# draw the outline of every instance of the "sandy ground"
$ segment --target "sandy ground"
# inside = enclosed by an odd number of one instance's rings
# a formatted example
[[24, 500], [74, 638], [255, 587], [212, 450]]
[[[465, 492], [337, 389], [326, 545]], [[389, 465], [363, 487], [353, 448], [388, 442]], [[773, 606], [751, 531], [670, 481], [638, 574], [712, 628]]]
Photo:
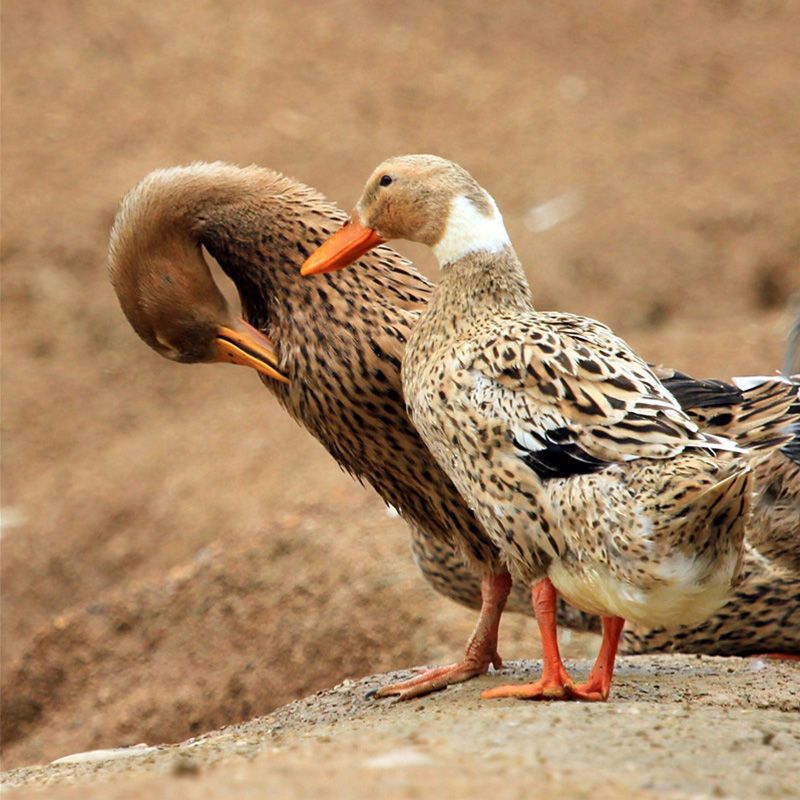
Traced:
[[[405, 525], [389, 516], [376, 497], [344, 476], [316, 442], [285, 417], [254, 375], [228, 367], [180, 367], [158, 358], [133, 335], [119, 309], [103, 270], [108, 230], [120, 196], [151, 169], [200, 159], [265, 164], [312, 184], [348, 208], [373, 165], [389, 154], [432, 151], [461, 161], [496, 196], [534, 287], [537, 305], [588, 314], [609, 323], [643, 355], [701, 375], [725, 376], [778, 368], [800, 283], [800, 7], [775, 0], [647, 4], [624, 1], [526, 4], [333, 2], [329, 3], [133, 2], [5, 0], [2, 7], [2, 727], [4, 768], [15, 768], [94, 748], [179, 742], [231, 723], [244, 722], [348, 678], [457, 657], [475, 618], [429, 591], [411, 562]], [[691, 730], [747, 743], [763, 717], [776, 729], [799, 722], [796, 703], [782, 703], [777, 685], [792, 666], [754, 672], [749, 661], [730, 663], [746, 680], [776, 681], [774, 702], [740, 714], [734, 705], [626, 695], [625, 683], [606, 709], [482, 706], [478, 718], [489, 731], [493, 714], [564, 720], [547, 746], [579, 748], [570, 721], [613, 715], [618, 757], [635, 768], [647, 748], [636, 732], [646, 727], [627, 706], [668, 720], [674, 711]], [[352, 764], [345, 741], [324, 742], [316, 732], [281, 757], [275, 781], [301, 786], [308, 760], [327, 764], [346, 783]], [[713, 786], [698, 741], [674, 735], [667, 752], [681, 764], [682, 786]], [[507, 616], [500, 635], [505, 658], [535, 658], [539, 653], [531, 620]], [[760, 746], [714, 749], [722, 793], [735, 793], [726, 774], [759, 764]], [[444, 726], [457, 697], [474, 710], [478, 686], [468, 686], [423, 704]], [[389, 704], [375, 717], [356, 705], [348, 735], [369, 739], [391, 714]], [[513, 735], [503, 730], [490, 777], [514, 773]], [[221, 765], [178, 785], [201, 794], [206, 776], [219, 775], [218, 796], [235, 796]], [[594, 770], [575, 768], [566, 784], [580, 794], [595, 786]], [[459, 766], [483, 731], [464, 728], [464, 748], [453, 747], [448, 765]], [[590, 637], [567, 636], [567, 655], [587, 658], [597, 646]], [[272, 774], [267, 752], [235, 768], [256, 786], [259, 765]], [[686, 682], [702, 700], [708, 675], [691, 669]], [[406, 705], [397, 724], [412, 726], [421, 713]], [[403, 735], [380, 740], [386, 752], [407, 746]], [[405, 247], [433, 276], [430, 255]], [[350, 790], [361, 790], [361, 764]]]
[[[501, 681], [495, 674], [420, 700], [401, 703], [370, 700], [364, 694], [387, 680], [410, 675], [406, 672], [349, 681], [291, 704], [267, 716], [168, 747], [134, 747], [125, 751], [79, 754], [48, 767], [21, 769], [6, 775], [7, 787], [36, 787], [35, 791], [15, 791], [14, 797], [43, 796], [52, 798], [203, 797], [365, 797], [545, 796], [611, 798], [686, 797], [797, 798], [797, 765], [800, 754], [800, 730], [796, 724], [800, 701], [796, 670], [784, 663], [688, 656], [627, 657], [620, 662], [615, 697], [607, 704], [534, 703], [479, 700], [478, 691]], [[504, 669], [501, 680], [528, 679], [539, 668], [530, 662], [513, 662]], [[585, 672], [588, 661], [568, 666]]]

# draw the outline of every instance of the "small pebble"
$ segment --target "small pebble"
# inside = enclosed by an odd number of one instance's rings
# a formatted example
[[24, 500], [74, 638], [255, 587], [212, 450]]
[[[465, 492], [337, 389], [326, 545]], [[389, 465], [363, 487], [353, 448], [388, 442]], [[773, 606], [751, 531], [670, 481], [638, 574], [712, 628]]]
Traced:
[[158, 752], [158, 747], [152, 747], [142, 743], [128, 747], [109, 749], [101, 749], [72, 754], [60, 758], [50, 762], [53, 765], [73, 764], [120, 760], [137, 757], [146, 754]]
[[388, 752], [382, 755], [371, 758], [364, 762], [366, 767], [374, 769], [390, 769], [431, 764], [432, 760], [425, 754], [411, 748], [403, 748]]
[[179, 754], [174, 759], [171, 765], [171, 771], [172, 775], [180, 777], [191, 777], [199, 774], [200, 768], [197, 762], [192, 758], [186, 754]]

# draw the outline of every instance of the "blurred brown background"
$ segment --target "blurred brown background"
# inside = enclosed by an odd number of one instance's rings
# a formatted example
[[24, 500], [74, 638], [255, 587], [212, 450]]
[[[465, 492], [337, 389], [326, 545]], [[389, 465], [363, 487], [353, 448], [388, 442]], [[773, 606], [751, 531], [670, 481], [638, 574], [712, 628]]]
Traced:
[[[530, 276], [538, 306], [588, 314], [609, 323], [644, 356], [704, 376], [773, 371], [781, 362], [792, 297], [800, 288], [800, 11], [795, 3], [763, 0], [484, 3], [310, 2], [7, 0], [2, 5], [2, 652], [4, 767], [35, 762], [94, 747], [175, 740], [254, 715], [345, 677], [458, 657], [475, 616], [433, 595], [411, 562], [405, 525], [389, 517], [378, 498], [343, 475], [317, 443], [285, 417], [253, 373], [228, 367], [183, 367], [162, 360], [138, 340], [123, 318], [104, 272], [107, 233], [121, 195], [152, 168], [204, 159], [267, 165], [315, 186], [348, 209], [377, 161], [402, 152], [434, 152], [461, 162], [495, 196]], [[506, 657], [536, 655], [532, 624], [507, 616], [500, 637]], [[430, 254], [404, 247], [433, 276]]]

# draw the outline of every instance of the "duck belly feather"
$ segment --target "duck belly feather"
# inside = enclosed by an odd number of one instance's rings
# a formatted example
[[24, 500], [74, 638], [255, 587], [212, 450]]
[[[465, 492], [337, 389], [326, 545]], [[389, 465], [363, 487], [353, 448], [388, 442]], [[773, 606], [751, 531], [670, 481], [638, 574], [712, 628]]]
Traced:
[[656, 579], [647, 586], [631, 582], [606, 566], [597, 564], [577, 570], [572, 569], [562, 561], [553, 562], [547, 574], [558, 591], [570, 604], [585, 612], [608, 616], [618, 616], [632, 622], [650, 627], [670, 627], [702, 623], [727, 602], [738, 570], [738, 553], [727, 554], [709, 573], [708, 561], [678, 553], [659, 563]]
[[636, 471], [623, 473], [613, 468], [600, 474], [571, 481], [566, 492], [561, 488], [558, 506], [566, 531], [567, 552], [550, 564], [547, 574], [566, 600], [582, 610], [603, 615], [619, 616], [642, 625], [668, 627], [702, 622], [724, 605], [736, 584], [741, 567], [744, 533], [751, 511], [752, 470], [740, 464], [721, 464], [705, 458], [680, 456], [674, 461], [671, 475], [652, 471], [658, 467], [642, 462]]

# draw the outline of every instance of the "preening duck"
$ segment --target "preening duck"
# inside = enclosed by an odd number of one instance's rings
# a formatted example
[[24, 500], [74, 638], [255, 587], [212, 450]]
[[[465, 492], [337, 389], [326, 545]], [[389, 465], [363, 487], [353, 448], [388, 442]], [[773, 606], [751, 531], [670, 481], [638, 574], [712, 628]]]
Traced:
[[[312, 284], [299, 278], [300, 263], [346, 218], [343, 212], [312, 189], [268, 169], [215, 163], [156, 170], [124, 196], [112, 230], [109, 252], [109, 274], [125, 314], [140, 337], [161, 355], [180, 361], [232, 360], [254, 367], [288, 413], [316, 437], [346, 471], [368, 484], [410, 524], [418, 562], [437, 588], [453, 598], [481, 608], [480, 618], [462, 661], [427, 676], [412, 693], [420, 693], [480, 674], [502, 663], [497, 652], [497, 630], [512, 580], [500, 563], [498, 551], [416, 433], [407, 416], [400, 385], [400, 360], [412, 325], [429, 294], [431, 284], [408, 263], [387, 248], [364, 259], [364, 270], [339, 273]], [[234, 320], [204, 261], [204, 247], [237, 286], [245, 322]], [[447, 571], [457, 538], [459, 571], [451, 582]], [[497, 565], [495, 581], [482, 580], [487, 564]], [[227, 346], [236, 332], [235, 350]]]
[[[261, 353], [263, 382], [290, 415], [314, 435], [347, 471], [371, 484], [409, 523], [415, 560], [429, 583], [441, 594], [472, 609], [481, 609], [480, 577], [455, 542], [456, 533], [477, 526], [474, 516], [409, 424], [402, 398], [400, 363], [410, 329], [431, 295], [431, 284], [388, 247], [364, 257], [363, 269], [332, 274], [315, 288], [297, 275], [304, 258], [344, 221], [346, 214], [313, 190], [269, 169], [200, 163], [191, 166], [157, 170], [142, 180], [122, 201], [112, 233], [108, 267], [123, 310], [140, 336], [159, 353], [180, 361], [213, 360], [219, 355], [218, 329], [238, 328], [209, 273], [201, 250], [206, 247], [237, 286], [245, 317], [257, 333], [239, 349], [246, 353]], [[745, 553], [745, 578], [727, 605], [705, 623], [676, 630], [650, 629], [624, 631], [623, 652], [675, 651], [732, 654], [800, 651], [800, 573], [783, 570], [751, 549]], [[752, 392], [681, 377], [680, 401], [706, 419], [757, 418]], [[487, 669], [498, 642], [484, 636], [468, 647], [466, 669], [424, 674], [410, 687], [395, 689], [404, 697], [413, 696]], [[599, 630], [599, 619], [559, 602], [558, 623], [582, 630]], [[506, 609], [531, 615], [530, 593], [519, 581], [512, 587]], [[761, 503], [763, 527], [752, 536], [770, 544], [777, 520], [772, 502]], [[791, 459], [781, 454], [771, 479], [792, 481]], [[497, 605], [479, 630], [493, 631], [502, 606]], [[272, 368], [291, 380], [291, 385], [272, 374]], [[793, 497], [800, 497], [800, 479]]]
[[[530, 291], [494, 200], [459, 166], [431, 155], [390, 158], [373, 172], [349, 222], [303, 264], [304, 276], [340, 269], [383, 242], [399, 237], [430, 245], [441, 266], [441, 280], [410, 335], [402, 361], [403, 390], [414, 426], [479, 520], [515, 577], [529, 583], [544, 648], [543, 679], [525, 686], [499, 687], [484, 696], [604, 699], [608, 694], [623, 619], [652, 628], [701, 623], [725, 603], [740, 571], [746, 522], [751, 512], [752, 460], [787, 443], [770, 425], [744, 449], [729, 438], [700, 430], [649, 366], [605, 325], [576, 315], [535, 312]], [[555, 632], [556, 588], [573, 606], [603, 616], [603, 645], [587, 683], [576, 687], [561, 662]], [[784, 421], [795, 392], [775, 382], [768, 418]]]

